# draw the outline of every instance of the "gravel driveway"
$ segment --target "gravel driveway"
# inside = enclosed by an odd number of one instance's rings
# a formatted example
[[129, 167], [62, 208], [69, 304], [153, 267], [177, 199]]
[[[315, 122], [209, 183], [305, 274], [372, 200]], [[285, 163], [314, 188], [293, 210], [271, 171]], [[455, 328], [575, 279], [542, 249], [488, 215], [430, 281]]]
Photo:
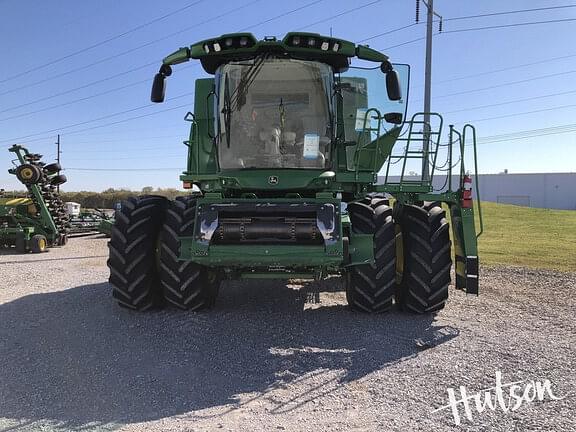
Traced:
[[[253, 431], [348, 431], [353, 430], [404, 431], [485, 430], [508, 431], [576, 431], [576, 351], [576, 275], [509, 268], [483, 269], [480, 298], [453, 291], [447, 308], [436, 316], [418, 316], [395, 312], [373, 317], [348, 311], [338, 278], [310, 286], [274, 281], [233, 282], [224, 284], [215, 310], [198, 314], [169, 310], [137, 314], [114, 305], [107, 282], [106, 238], [76, 238], [65, 247], [40, 255], [0, 254], [0, 431], [64, 430]], [[525, 403], [512, 413], [499, 409], [476, 412], [470, 421], [460, 409], [462, 425], [456, 426], [451, 410], [432, 411], [448, 403], [447, 387], [465, 386], [469, 394], [494, 386], [496, 370], [501, 372], [503, 382], [550, 379], [553, 394], [564, 399]], [[314, 287], [321, 288], [320, 303], [311, 302]]]

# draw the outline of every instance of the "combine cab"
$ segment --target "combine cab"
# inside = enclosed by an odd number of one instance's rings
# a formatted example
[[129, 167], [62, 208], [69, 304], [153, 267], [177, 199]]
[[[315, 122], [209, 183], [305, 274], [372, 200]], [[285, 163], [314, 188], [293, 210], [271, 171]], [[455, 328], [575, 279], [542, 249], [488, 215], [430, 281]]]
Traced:
[[[410, 67], [391, 63], [387, 56], [373, 49], [336, 38], [307, 33], [289, 33], [281, 41], [271, 37], [258, 41], [249, 33], [223, 35], [182, 48], [165, 58], [152, 87], [152, 102], [163, 102], [166, 78], [172, 74], [172, 66], [194, 59], [199, 60], [210, 77], [196, 80], [194, 111], [184, 118], [191, 123], [186, 171], [180, 177], [190, 196], [171, 201], [155, 196], [132, 198], [117, 212], [111, 238], [109, 264], [114, 298], [125, 307], [142, 310], [168, 302], [182, 309], [198, 310], [214, 306], [221, 280], [242, 278], [319, 279], [336, 274], [342, 275], [349, 305], [355, 310], [372, 313], [387, 311], [395, 304], [404, 310], [420, 313], [434, 312], [444, 308], [451, 280], [452, 252], [446, 208], [450, 212], [456, 265], [456, 288], [478, 294], [478, 257], [470, 178], [464, 168], [466, 135], [475, 152], [474, 127], [466, 126], [460, 135], [451, 127], [451, 142], [441, 145], [442, 118], [433, 114], [434, 124], [424, 122], [422, 112], [406, 119]], [[434, 190], [434, 173], [445, 169], [447, 185], [440, 190]], [[421, 168], [420, 174], [411, 172], [414, 165]], [[384, 171], [383, 182], [378, 182], [378, 173]], [[440, 155], [446, 160], [437, 167]]]
[[60, 174], [61, 167], [58, 163], [46, 164], [41, 161], [41, 155], [29, 153], [23, 146], [14, 145], [8, 150], [16, 154], [17, 158], [14, 162], [15, 167], [9, 170], [28, 189], [28, 198], [22, 199], [4, 200], [0, 205], [0, 246], [9, 247], [14, 246], [18, 252], [45, 252], [49, 247], [66, 245], [69, 226], [69, 218], [59, 195], [56, 190], [57, 186], [66, 182], [66, 177]]

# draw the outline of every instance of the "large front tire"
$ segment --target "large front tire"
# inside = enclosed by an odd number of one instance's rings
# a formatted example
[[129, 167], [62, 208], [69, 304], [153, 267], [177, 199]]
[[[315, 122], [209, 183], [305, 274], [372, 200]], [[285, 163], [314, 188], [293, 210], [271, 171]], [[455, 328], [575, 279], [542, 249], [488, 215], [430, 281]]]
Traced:
[[434, 202], [422, 206], [410, 205], [399, 205], [397, 213], [401, 231], [401, 242], [403, 254], [403, 267], [400, 274], [400, 281], [396, 297], [396, 301], [403, 310], [419, 313], [426, 313], [435, 312], [443, 309], [448, 298], [448, 289], [451, 279], [450, 272], [452, 263], [451, 254], [451, 244], [449, 236], [449, 228], [445, 212], [439, 203]]
[[380, 199], [372, 199], [369, 204], [365, 202], [356, 202], [349, 204], [348, 209], [353, 232], [360, 234], [373, 234], [374, 262], [370, 264], [365, 264], [352, 266], [345, 276], [346, 290], [346, 295], [349, 306], [355, 310], [371, 313], [384, 312], [392, 308], [395, 291], [395, 278], [396, 274], [395, 263], [395, 229], [392, 217], [392, 209], [387, 205], [387, 201]]
[[192, 197], [180, 197], [169, 204], [161, 235], [160, 262], [160, 278], [165, 299], [176, 307], [185, 310], [195, 310], [208, 309], [214, 306], [218, 292], [219, 282], [215, 276], [205, 267], [190, 261], [179, 261], [181, 245], [179, 237], [193, 237], [196, 208], [196, 199]]
[[164, 216], [167, 199], [157, 196], [131, 197], [122, 203], [121, 210], [116, 212], [116, 217], [109, 245], [109, 253], [108, 266], [110, 270], [109, 280], [113, 287], [112, 295], [122, 307], [143, 311], [161, 304], [162, 300], [161, 290], [159, 290], [157, 252], [158, 237]]

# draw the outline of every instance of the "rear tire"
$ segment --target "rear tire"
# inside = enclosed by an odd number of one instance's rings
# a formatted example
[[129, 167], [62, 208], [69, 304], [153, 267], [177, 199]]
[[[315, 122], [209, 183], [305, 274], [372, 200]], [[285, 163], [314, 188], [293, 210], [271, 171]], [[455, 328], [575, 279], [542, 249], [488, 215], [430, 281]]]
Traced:
[[165, 299], [176, 307], [185, 310], [200, 310], [210, 308], [214, 306], [218, 292], [219, 282], [209, 269], [191, 261], [182, 261], [178, 260], [180, 253], [180, 244], [179, 237], [190, 237], [194, 235], [194, 227], [196, 211], [196, 199], [192, 197], [179, 197], [169, 205], [161, 235], [160, 262], [160, 277]]
[[112, 295], [122, 307], [143, 311], [162, 304], [161, 291], [159, 287], [157, 251], [159, 233], [164, 217], [167, 200], [163, 197], [155, 196], [131, 197], [122, 203], [122, 209], [116, 213], [116, 217], [109, 245], [109, 258], [107, 263], [110, 270], [109, 282], [113, 285]]
[[47, 249], [47, 240], [45, 236], [43, 235], [38, 234], [33, 236], [30, 241], [30, 250], [34, 253], [42, 253], [46, 251]]
[[44, 172], [48, 174], [52, 174], [61, 171], [62, 169], [61, 165], [58, 163], [50, 163], [52, 164], [45, 165], [43, 168]]
[[67, 182], [67, 177], [64, 175], [57, 175], [53, 177], [49, 180], [49, 181], [52, 186], [56, 186], [61, 185]]
[[452, 264], [451, 253], [451, 244], [449, 236], [449, 228], [445, 212], [437, 202], [432, 203], [425, 203], [421, 206], [409, 205], [400, 205], [397, 212], [402, 234], [403, 265], [396, 297], [396, 301], [403, 310], [419, 313], [435, 312], [443, 309], [448, 298], [448, 287], [451, 281], [450, 269]]
[[393, 305], [393, 301], [396, 288], [395, 283], [396, 272], [395, 239], [395, 229], [392, 217], [392, 209], [380, 199], [373, 199], [370, 205], [363, 203], [352, 203], [347, 207], [353, 231], [360, 234], [373, 234], [374, 254], [374, 263], [352, 266], [346, 276], [346, 295], [349, 306], [355, 310], [371, 313], [377, 313], [389, 310]]

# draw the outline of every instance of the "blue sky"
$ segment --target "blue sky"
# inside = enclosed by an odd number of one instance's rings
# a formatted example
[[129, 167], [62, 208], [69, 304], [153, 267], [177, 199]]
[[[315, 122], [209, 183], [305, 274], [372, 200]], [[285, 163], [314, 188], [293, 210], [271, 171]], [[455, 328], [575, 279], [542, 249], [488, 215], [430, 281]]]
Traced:
[[[190, 63], [178, 66], [168, 83], [168, 102], [160, 105], [149, 104], [150, 84], [162, 58], [176, 49], [206, 38], [245, 29], [260, 38], [269, 35], [281, 37], [288, 31], [299, 29], [333, 35], [356, 42], [415, 22], [414, 0], [362, 0], [351, 2], [327, 0], [295, 0], [287, 2], [243, 0], [207, 1], [174, 0], [169, 2], [100, 0], [96, 1], [58, 1], [0, 0], [0, 31], [2, 67], [0, 73], [0, 188], [11, 189], [20, 187], [15, 178], [7, 173], [12, 155], [6, 147], [18, 142], [52, 160], [56, 156], [55, 136], [60, 131], [63, 150], [62, 161], [69, 179], [64, 190], [100, 190], [110, 187], [177, 187], [186, 156], [182, 141], [187, 138], [188, 124], [183, 119], [185, 112], [192, 110], [194, 79], [203, 75], [201, 68]], [[576, 48], [573, 43], [576, 26], [576, 7], [458, 20], [450, 18], [516, 10], [570, 5], [570, 1], [518, 0], [501, 1], [435, 0], [435, 7], [445, 20], [443, 33], [434, 35], [432, 109], [444, 114], [446, 124], [474, 123], [478, 130], [480, 171], [484, 173], [509, 172], [576, 172], [576, 79]], [[383, 51], [395, 62], [412, 65], [410, 112], [422, 109], [424, 62], [424, 40], [393, 47], [425, 36], [425, 25], [416, 25], [364, 42]], [[573, 21], [459, 32], [450, 31], [527, 22], [575, 19]], [[566, 125], [567, 133], [532, 132], [543, 136], [521, 139], [518, 132], [548, 128]], [[146, 26], [141, 25], [180, 9], [177, 13]], [[274, 17], [296, 10], [280, 18]]]

